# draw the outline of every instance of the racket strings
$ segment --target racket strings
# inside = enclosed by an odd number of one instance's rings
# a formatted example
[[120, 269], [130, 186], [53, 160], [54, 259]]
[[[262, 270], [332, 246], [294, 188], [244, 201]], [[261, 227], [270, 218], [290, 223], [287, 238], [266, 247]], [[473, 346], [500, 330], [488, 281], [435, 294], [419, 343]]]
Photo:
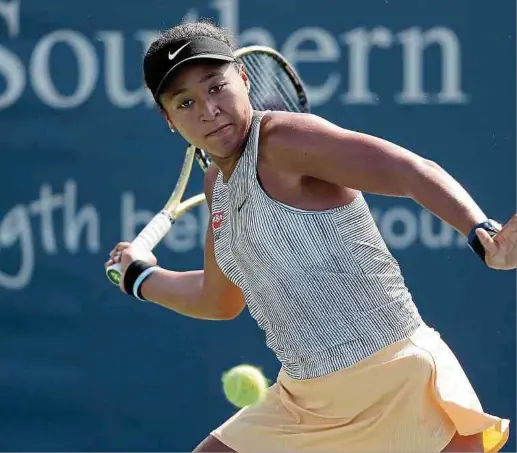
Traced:
[[275, 61], [269, 58], [269, 61], [258, 61], [249, 63], [253, 73], [253, 80], [251, 85], [257, 87], [257, 92], [255, 96], [252, 92], [252, 103], [261, 104], [262, 108], [274, 107], [291, 111], [299, 111], [297, 94], [293, 90], [289, 90], [290, 82], [284, 72]]
[[300, 112], [304, 111], [299, 98], [298, 93], [292, 81], [286, 71], [278, 61], [271, 56], [266, 54], [249, 54], [242, 57], [243, 64], [246, 68], [250, 81], [251, 88], [250, 93], [250, 99], [253, 106], [259, 110], [284, 110], [296, 112]]

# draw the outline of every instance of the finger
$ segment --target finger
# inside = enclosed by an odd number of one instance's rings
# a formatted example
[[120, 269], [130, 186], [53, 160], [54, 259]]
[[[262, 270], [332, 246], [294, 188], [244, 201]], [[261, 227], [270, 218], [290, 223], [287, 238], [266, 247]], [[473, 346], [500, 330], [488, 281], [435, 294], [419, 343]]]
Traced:
[[502, 228], [499, 234], [500, 235], [504, 237], [505, 239], [509, 239], [513, 242], [515, 242], [517, 238], [517, 214], [514, 214], [510, 219]]
[[109, 259], [111, 260], [106, 261], [104, 264], [105, 268], [107, 268], [113, 264], [114, 264], [113, 260]]
[[118, 243], [110, 252], [110, 257], [114, 258], [113, 257], [117, 252], [120, 253], [120, 251], [125, 249], [129, 247], [131, 244], [127, 242], [120, 242], [122, 243]]
[[483, 229], [476, 229], [476, 234], [484, 248], [486, 253], [489, 254], [495, 253], [498, 249], [498, 245], [492, 238], [488, 233], [488, 232]]

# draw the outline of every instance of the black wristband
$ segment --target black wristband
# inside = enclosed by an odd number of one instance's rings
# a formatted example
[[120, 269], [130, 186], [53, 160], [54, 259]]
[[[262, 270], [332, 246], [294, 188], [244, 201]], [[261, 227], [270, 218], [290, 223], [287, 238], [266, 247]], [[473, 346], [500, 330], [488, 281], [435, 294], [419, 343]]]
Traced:
[[128, 266], [125, 272], [124, 277], [123, 285], [126, 293], [134, 297], [138, 297], [133, 293], [133, 289], [135, 282], [138, 278], [145, 270], [154, 266], [145, 261], [141, 260], [135, 260]]
[[490, 220], [487, 220], [473, 227], [468, 236], [468, 244], [472, 251], [473, 251], [480, 257], [483, 262], [485, 261], [485, 250], [481, 242], [477, 236], [476, 231], [478, 229], [482, 229], [488, 232], [488, 233], [492, 238], [500, 232], [500, 227], [494, 222]]

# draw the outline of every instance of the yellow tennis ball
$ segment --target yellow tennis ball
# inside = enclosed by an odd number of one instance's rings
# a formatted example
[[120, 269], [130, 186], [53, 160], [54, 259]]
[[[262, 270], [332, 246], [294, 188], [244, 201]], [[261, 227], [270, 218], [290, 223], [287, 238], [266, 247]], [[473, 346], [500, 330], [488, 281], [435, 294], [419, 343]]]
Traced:
[[264, 399], [268, 385], [268, 381], [260, 370], [256, 366], [242, 364], [232, 368], [223, 374], [222, 380], [223, 384], [223, 390], [227, 400], [235, 406], [241, 408], [258, 403]]

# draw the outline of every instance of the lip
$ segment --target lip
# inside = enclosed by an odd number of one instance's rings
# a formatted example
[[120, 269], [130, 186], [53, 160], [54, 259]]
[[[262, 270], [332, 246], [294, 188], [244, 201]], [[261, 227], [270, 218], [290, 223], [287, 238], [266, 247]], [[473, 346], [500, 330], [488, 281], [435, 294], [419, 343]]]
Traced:
[[206, 135], [205, 137], [211, 137], [216, 135], [222, 132], [224, 132], [232, 125], [230, 124], [225, 124], [215, 129], [207, 134]]

